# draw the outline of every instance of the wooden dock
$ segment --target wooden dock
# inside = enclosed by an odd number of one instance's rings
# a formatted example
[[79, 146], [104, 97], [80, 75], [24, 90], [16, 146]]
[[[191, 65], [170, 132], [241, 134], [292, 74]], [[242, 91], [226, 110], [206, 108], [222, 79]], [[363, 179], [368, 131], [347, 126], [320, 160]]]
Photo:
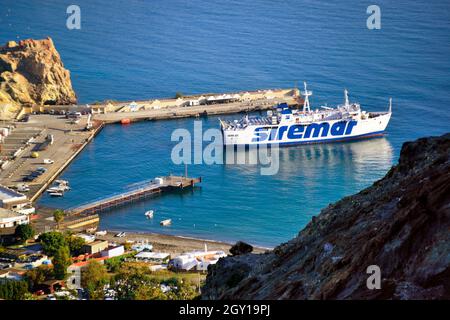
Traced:
[[180, 176], [170, 176], [172, 175], [163, 177], [141, 184], [131, 190], [85, 204], [77, 207], [71, 208], [66, 210], [66, 215], [87, 215], [96, 214], [102, 211], [115, 207], [124, 205], [130, 203], [158, 194], [169, 191], [194, 187], [196, 184], [201, 182], [201, 177], [197, 178], [192, 178]]

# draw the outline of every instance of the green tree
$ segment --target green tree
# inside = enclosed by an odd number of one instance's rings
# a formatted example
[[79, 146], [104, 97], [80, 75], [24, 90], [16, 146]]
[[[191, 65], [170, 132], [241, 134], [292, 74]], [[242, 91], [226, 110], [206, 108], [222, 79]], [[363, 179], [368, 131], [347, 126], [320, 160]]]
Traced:
[[66, 236], [66, 242], [68, 245], [72, 256], [76, 256], [81, 254], [83, 245], [85, 245], [85, 240], [82, 238], [75, 236], [71, 235], [67, 235], [69, 236]]
[[54, 220], [57, 224], [57, 227], [59, 230], [60, 226], [60, 221], [61, 223], [64, 219], [65, 214], [63, 210], [59, 209], [58, 209], [53, 212], [53, 216]]
[[48, 232], [40, 235], [38, 239], [40, 242], [42, 246], [45, 253], [50, 256], [54, 256], [55, 254], [61, 247], [66, 246], [66, 240], [63, 234], [62, 233], [53, 231], [54, 232]]
[[67, 273], [67, 269], [70, 265], [72, 262], [69, 249], [68, 246], [61, 246], [56, 252], [52, 261], [54, 268], [53, 267], [54, 273], [54, 278], [60, 280], [64, 280], [66, 277]]
[[163, 293], [158, 282], [154, 280], [153, 279], [151, 283], [147, 283], [143, 285], [138, 286], [134, 293], [135, 294], [134, 299], [137, 300], [167, 300], [168, 297]]
[[113, 289], [117, 292], [117, 298], [120, 300], [135, 300], [138, 292], [140, 299], [144, 299], [148, 293], [143, 287], [155, 287], [155, 281], [149, 277], [148, 273], [148, 268], [145, 268], [132, 265], [127, 265], [123, 264], [119, 271], [111, 280], [111, 285]]
[[29, 288], [33, 291], [41, 284], [50, 279], [53, 277], [53, 270], [50, 266], [44, 265], [42, 265], [30, 270], [26, 272], [25, 277], [26, 281], [28, 282]]
[[87, 265], [85, 269], [82, 273], [81, 282], [82, 287], [86, 288], [88, 292], [90, 299], [95, 300], [100, 300], [104, 298], [104, 293], [103, 288], [108, 282], [108, 276], [107, 271], [105, 266], [95, 260], [91, 260]]
[[195, 286], [191, 283], [185, 280], [181, 280], [174, 278], [173, 278], [163, 282], [163, 283], [170, 286], [171, 290], [167, 293], [169, 299], [172, 300], [191, 300], [196, 298], [199, 294]]
[[29, 292], [28, 289], [28, 285], [26, 281], [5, 280], [7, 281], [4, 281], [0, 282], [0, 299], [13, 300], [20, 300], [24, 299]]
[[15, 237], [18, 238], [21, 243], [22, 243], [31, 238], [34, 237], [35, 233], [34, 229], [33, 228], [30, 224], [22, 224], [18, 226], [17, 226], [15, 230]]

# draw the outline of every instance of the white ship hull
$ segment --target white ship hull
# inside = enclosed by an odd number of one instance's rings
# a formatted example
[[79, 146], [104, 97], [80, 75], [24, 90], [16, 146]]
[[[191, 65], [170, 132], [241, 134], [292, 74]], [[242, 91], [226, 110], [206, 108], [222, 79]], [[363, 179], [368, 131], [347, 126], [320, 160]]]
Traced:
[[391, 116], [391, 112], [383, 112], [381, 113], [372, 113], [371, 116], [365, 119], [351, 120], [330, 120], [308, 124], [282, 124], [272, 125], [268, 124], [260, 125], [248, 125], [245, 129], [226, 128], [222, 128], [224, 146], [235, 145], [251, 145], [272, 144], [287, 145], [321, 143], [325, 143], [367, 138], [383, 135], [387, 126]]

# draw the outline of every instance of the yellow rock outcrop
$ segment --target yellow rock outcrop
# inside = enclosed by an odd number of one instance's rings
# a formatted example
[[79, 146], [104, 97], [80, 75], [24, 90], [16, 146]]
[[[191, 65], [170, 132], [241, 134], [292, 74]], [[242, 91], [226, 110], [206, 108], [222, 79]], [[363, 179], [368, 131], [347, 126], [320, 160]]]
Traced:
[[35, 105], [73, 104], [77, 102], [76, 96], [71, 84], [70, 73], [64, 66], [51, 38], [40, 40], [35, 40], [31, 39], [23, 40], [18, 43], [14, 41], [10, 41], [4, 46], [0, 48], [0, 111], [2, 118], [13, 115], [17, 111], [20, 106]]

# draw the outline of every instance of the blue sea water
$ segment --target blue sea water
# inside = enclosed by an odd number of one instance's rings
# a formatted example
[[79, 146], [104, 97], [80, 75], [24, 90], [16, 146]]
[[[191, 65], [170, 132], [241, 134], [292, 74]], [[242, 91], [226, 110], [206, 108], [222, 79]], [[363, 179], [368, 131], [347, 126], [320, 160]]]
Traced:
[[[347, 0], [336, 2], [302, 1], [173, 1], [44, 1], [0, 0], [0, 42], [30, 38], [52, 37], [66, 67], [71, 70], [72, 82], [81, 103], [107, 99], [128, 100], [173, 96], [178, 90], [184, 93], [222, 92], [287, 87], [306, 80], [314, 94], [311, 100], [314, 106], [342, 103], [344, 87], [349, 89], [351, 98], [370, 111], [387, 110], [388, 97], [393, 97], [394, 113], [384, 138], [358, 142], [282, 148], [280, 172], [273, 176], [261, 176], [258, 166], [204, 165], [189, 165], [189, 175], [200, 175], [204, 178], [201, 189], [181, 194], [165, 195], [106, 213], [102, 217], [102, 228], [159, 232], [231, 241], [239, 239], [262, 245], [272, 246], [291, 238], [328, 204], [362, 189], [382, 177], [397, 160], [402, 143], [422, 136], [439, 135], [449, 131], [450, 81], [450, 7], [449, 1], [376, 1], [381, 10], [381, 30], [368, 30], [366, 24], [368, 2]], [[182, 173], [185, 169], [172, 163], [170, 153], [175, 143], [170, 141], [171, 133], [177, 128], [193, 129], [193, 119], [141, 123], [130, 126], [113, 125], [106, 127], [64, 173], [62, 178], [70, 180], [73, 189], [61, 199], [41, 198], [40, 204], [69, 207], [122, 190], [134, 183], [171, 172]], [[66, 25], [66, 7], [75, 3], [81, 7], [81, 30], [67, 30]], [[202, 119], [205, 128], [218, 127], [217, 117]], [[173, 218], [173, 226], [161, 228], [157, 222], [164, 218]], [[154, 221], [146, 220], [142, 213], [153, 208], [157, 217]]]

